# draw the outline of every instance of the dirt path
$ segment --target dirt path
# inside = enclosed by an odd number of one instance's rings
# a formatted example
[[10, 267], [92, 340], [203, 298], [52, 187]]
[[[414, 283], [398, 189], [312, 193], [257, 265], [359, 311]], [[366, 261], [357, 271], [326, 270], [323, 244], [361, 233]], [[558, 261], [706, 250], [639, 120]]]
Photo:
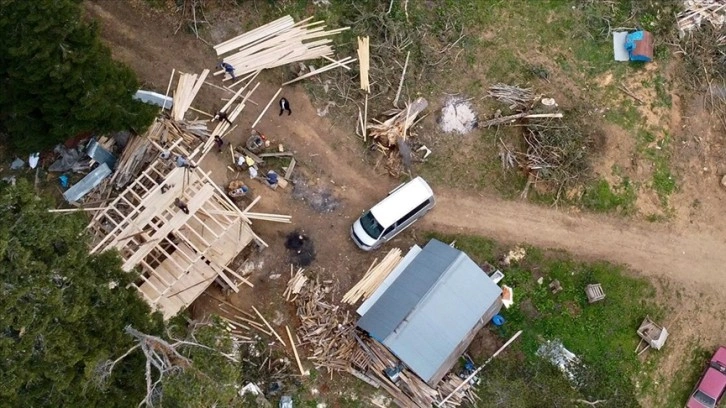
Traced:
[[[573, 214], [535, 205], [470, 194], [435, 185], [439, 206], [417, 226], [450, 232], [463, 232], [482, 235], [506, 242], [525, 243], [541, 247], [564, 249], [578, 256], [626, 264], [648, 275], [669, 277], [682, 284], [694, 284], [700, 288], [726, 286], [726, 273], [723, 268], [726, 263], [726, 244], [721, 226], [672, 226], [625, 220], [588, 214]], [[297, 150], [305, 165], [320, 179], [333, 180], [332, 188], [345, 203], [342, 214], [314, 216], [288, 203], [279, 203], [299, 212], [305, 222], [316, 221], [322, 235], [331, 230], [336, 234], [344, 234], [353, 216], [379, 198], [395, 184], [390, 178], [373, 175], [360, 160], [360, 149], [349, 131], [336, 128], [326, 119], [318, 117], [306, 93], [299, 87], [286, 90], [295, 102], [296, 114], [286, 122], [270, 122], [267, 126]], [[115, 57], [129, 64], [145, 83], [164, 90], [172, 68], [196, 71], [215, 65], [214, 56], [209, 47], [187, 35], [173, 35], [169, 25], [149, 24], [159, 18], [138, 7], [130, 7], [114, 1], [96, 1], [85, 5], [90, 15], [100, 21], [104, 39], [111, 44]], [[330, 247], [328, 262], [353, 249], [345, 234], [345, 239], [325, 241], [325, 248]], [[263, 83], [255, 97], [261, 102], [267, 100], [277, 88], [277, 83]], [[239, 127], [248, 126], [257, 115], [257, 107], [244, 112]]]
[[622, 220], [592, 215], [572, 214], [529, 204], [501, 200], [489, 197], [474, 197], [457, 192], [438, 189], [439, 202], [436, 210], [424, 219], [423, 225], [434, 229], [478, 234], [507, 242], [525, 242], [539, 247], [564, 249], [572, 253], [592, 259], [602, 259], [626, 264], [648, 275], [663, 275], [680, 282], [691, 282], [701, 286], [710, 285], [722, 287], [726, 284], [726, 274], [723, 267], [726, 263], [726, 243], [722, 234], [711, 232], [691, 230], [676, 232], [662, 225], [628, 222]]

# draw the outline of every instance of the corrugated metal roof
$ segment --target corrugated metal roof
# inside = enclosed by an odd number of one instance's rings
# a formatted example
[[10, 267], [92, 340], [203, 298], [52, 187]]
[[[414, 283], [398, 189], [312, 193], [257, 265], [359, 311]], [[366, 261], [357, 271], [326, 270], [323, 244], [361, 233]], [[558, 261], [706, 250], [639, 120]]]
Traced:
[[[358, 326], [369, 333], [374, 338], [381, 342], [400, 325], [403, 320], [409, 315], [434, 284], [456, 258], [460, 252], [436, 240], [432, 240], [424, 247], [422, 251], [390, 286], [373, 306], [359, 319]], [[445, 251], [441, 246], [450, 249]]]
[[69, 202], [74, 202], [79, 200], [99, 184], [113, 172], [106, 163], [103, 163], [89, 173], [83, 178], [63, 193], [64, 198]]
[[[476, 325], [486, 312], [501, 297], [501, 290], [466, 254], [433, 239], [401, 274], [397, 280], [386, 289], [379, 299], [358, 322], [359, 326], [385, 345], [415, 373], [425, 381], [429, 381]], [[417, 282], [411, 290], [412, 281]]]

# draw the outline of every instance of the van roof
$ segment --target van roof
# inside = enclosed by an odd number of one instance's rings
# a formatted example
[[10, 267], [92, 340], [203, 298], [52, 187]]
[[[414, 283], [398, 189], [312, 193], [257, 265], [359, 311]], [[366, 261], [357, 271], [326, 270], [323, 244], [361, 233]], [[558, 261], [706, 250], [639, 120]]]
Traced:
[[384, 229], [392, 225], [404, 215], [411, 211], [417, 206], [426, 200], [433, 196], [433, 191], [423, 178], [417, 177], [404, 185], [377, 204], [371, 209], [371, 213]]

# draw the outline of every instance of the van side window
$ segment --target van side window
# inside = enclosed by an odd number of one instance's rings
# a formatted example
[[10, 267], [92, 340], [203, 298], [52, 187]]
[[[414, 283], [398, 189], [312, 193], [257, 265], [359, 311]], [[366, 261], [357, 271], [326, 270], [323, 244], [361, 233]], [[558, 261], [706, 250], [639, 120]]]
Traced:
[[402, 225], [428, 205], [430, 204], [430, 200], [426, 200], [404, 216], [396, 223], [396, 227]]

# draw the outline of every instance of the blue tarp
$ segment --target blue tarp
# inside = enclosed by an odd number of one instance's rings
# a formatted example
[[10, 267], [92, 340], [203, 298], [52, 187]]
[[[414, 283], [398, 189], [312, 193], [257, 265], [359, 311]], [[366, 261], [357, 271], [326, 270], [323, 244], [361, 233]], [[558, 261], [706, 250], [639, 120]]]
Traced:
[[[639, 52], [638, 48], [638, 44], [646, 38], [646, 33], [643, 31], [636, 31], [632, 33], [626, 35], [625, 48], [628, 52], [630, 56], [630, 61], [648, 62], [652, 62], [652, 50], [649, 56], [643, 52]], [[641, 47], [643, 50], [650, 47]]]

